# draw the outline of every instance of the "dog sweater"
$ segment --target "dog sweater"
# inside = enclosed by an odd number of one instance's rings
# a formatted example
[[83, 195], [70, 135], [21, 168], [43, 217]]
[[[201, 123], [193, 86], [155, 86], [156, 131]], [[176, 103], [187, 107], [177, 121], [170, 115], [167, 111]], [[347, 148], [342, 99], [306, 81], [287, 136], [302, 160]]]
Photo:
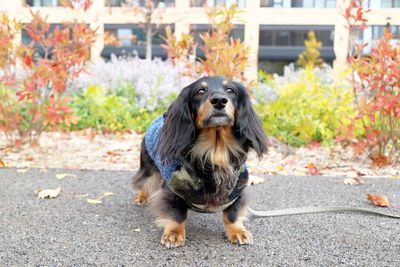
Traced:
[[157, 152], [159, 136], [160, 131], [164, 123], [164, 118], [162, 115], [153, 120], [153, 121], [148, 128], [145, 137], [145, 142], [147, 151], [159, 170], [161, 175], [163, 179], [168, 181], [171, 177], [174, 172], [180, 169], [182, 163], [178, 160], [171, 161], [166, 163], [161, 160], [160, 156]]
[[147, 151], [159, 170], [162, 177], [170, 190], [183, 199], [195, 210], [201, 212], [210, 212], [221, 211], [233, 203], [240, 195], [247, 183], [249, 175], [245, 164], [235, 171], [233, 177], [236, 180], [234, 188], [231, 189], [227, 199], [219, 205], [214, 207], [203, 205], [205, 200], [204, 197], [203, 187], [201, 178], [197, 177], [192, 173], [190, 164], [188, 164], [181, 160], [174, 160], [167, 163], [162, 161], [158, 152], [158, 146], [159, 134], [164, 122], [164, 116], [159, 116], [151, 123], [147, 130], [145, 137], [145, 143]]

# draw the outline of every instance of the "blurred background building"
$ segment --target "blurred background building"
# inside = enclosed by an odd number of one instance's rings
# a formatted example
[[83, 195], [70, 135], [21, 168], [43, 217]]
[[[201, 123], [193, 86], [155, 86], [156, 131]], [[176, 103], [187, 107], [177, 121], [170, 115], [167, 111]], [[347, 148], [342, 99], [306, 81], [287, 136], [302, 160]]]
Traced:
[[[170, 25], [176, 33], [193, 32], [199, 41], [199, 33], [209, 30], [208, 19], [204, 9], [204, 5], [213, 6], [221, 4], [229, 5], [235, 2], [243, 10], [236, 22], [237, 27], [232, 33], [233, 37], [243, 39], [251, 49], [250, 65], [247, 70], [247, 76], [255, 77], [259, 68], [272, 72], [280, 72], [283, 66], [296, 60], [298, 56], [304, 49], [304, 40], [310, 30], [314, 31], [318, 40], [323, 44], [321, 51], [322, 58], [329, 63], [341, 64], [345, 63], [348, 46], [349, 35], [348, 31], [344, 26], [344, 20], [340, 14], [348, 0], [339, 1], [331, 0], [175, 0], [155, 0], [157, 6], [164, 10], [161, 18], [154, 22], [154, 28], [158, 24], [158, 34], [153, 35], [152, 56], [166, 58], [166, 53], [160, 46], [166, 25]], [[145, 33], [140, 24], [140, 18], [131, 11], [124, 8], [125, 0], [94, 0], [90, 11], [81, 18], [93, 28], [97, 28], [99, 35], [91, 50], [92, 59], [109, 58], [111, 54], [122, 55], [137, 54], [141, 57], [145, 57]], [[372, 44], [372, 40], [381, 36], [384, 28], [390, 26], [395, 36], [399, 36], [400, 26], [400, 0], [367, 0], [363, 3], [372, 9], [368, 19], [369, 28], [356, 37]], [[29, 14], [29, 9], [37, 10], [48, 16], [48, 22], [54, 26], [62, 23], [69, 16], [64, 9], [59, 7], [59, 0], [0, 0], [0, 12], [5, 12], [23, 22], [28, 22]], [[104, 32], [113, 34], [119, 40], [119, 46], [115, 46], [104, 41]], [[22, 31], [20, 41], [30, 43], [29, 37]], [[143, 5], [146, 0], [134, 0], [138, 5]]]

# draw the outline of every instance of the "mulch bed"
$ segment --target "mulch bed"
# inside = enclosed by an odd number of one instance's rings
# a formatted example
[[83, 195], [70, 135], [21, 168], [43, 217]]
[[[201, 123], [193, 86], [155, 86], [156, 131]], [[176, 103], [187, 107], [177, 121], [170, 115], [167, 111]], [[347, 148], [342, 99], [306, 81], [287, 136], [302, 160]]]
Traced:
[[[131, 133], [106, 135], [98, 135], [89, 129], [81, 131], [67, 133], [61, 132], [44, 132], [39, 141], [40, 145], [36, 147], [25, 145], [19, 148], [7, 147], [7, 141], [4, 136], [0, 134], [0, 159], [7, 167], [24, 168], [44, 168], [110, 170], [137, 170], [139, 166], [140, 143], [144, 134]], [[291, 148], [274, 139], [270, 139], [271, 143], [268, 153], [260, 161], [254, 153], [250, 154], [247, 163], [251, 174], [267, 174], [296, 175], [300, 176], [313, 175], [350, 177], [368, 176], [373, 177], [385, 177], [400, 178], [400, 166], [387, 166], [378, 168], [373, 165], [370, 159], [364, 155], [355, 156], [350, 148], [343, 148], [337, 145], [331, 148], [321, 147], [313, 147]]]

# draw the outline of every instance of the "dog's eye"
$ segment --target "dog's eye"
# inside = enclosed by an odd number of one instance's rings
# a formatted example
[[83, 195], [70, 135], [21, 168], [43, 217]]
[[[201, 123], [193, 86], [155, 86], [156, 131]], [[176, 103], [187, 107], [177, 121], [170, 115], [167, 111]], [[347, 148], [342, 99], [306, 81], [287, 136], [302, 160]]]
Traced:
[[234, 94], [235, 93], [233, 89], [228, 87], [227, 89], [226, 87], [226, 92], [230, 94]]
[[204, 95], [206, 91], [205, 89], [200, 89], [194, 94], [199, 95]]

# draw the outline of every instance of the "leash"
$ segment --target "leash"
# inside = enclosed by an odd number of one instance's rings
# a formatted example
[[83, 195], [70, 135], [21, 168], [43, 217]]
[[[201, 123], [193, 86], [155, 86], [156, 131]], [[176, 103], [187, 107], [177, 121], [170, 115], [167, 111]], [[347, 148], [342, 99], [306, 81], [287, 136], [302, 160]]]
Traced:
[[363, 208], [352, 207], [336, 206], [328, 206], [324, 207], [306, 207], [292, 208], [273, 210], [254, 210], [248, 207], [248, 210], [251, 216], [248, 218], [251, 220], [262, 218], [282, 216], [293, 215], [308, 214], [312, 213], [341, 212], [347, 212], [368, 214], [385, 217], [391, 218], [400, 219], [400, 215], [389, 213], [381, 212], [369, 209]]

